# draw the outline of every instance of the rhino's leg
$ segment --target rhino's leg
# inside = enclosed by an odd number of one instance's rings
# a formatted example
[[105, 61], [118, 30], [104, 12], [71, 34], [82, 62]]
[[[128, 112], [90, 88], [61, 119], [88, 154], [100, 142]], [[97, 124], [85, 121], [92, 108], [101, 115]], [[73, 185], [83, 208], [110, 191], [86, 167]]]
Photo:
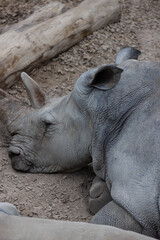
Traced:
[[19, 213], [16, 207], [12, 204], [5, 202], [1, 202], [0, 205], [0, 212], [4, 213], [8, 215], [17, 215], [15, 216], [19, 215]]
[[113, 201], [111, 201], [111, 202], [107, 204], [92, 218], [91, 223], [98, 224], [108, 225], [116, 227], [127, 230], [136, 231], [134, 232], [142, 233], [142, 229], [143, 230], [141, 226], [136, 220], [132, 218], [128, 212]]
[[89, 208], [92, 213], [95, 214], [104, 206], [109, 202], [112, 200], [111, 196], [106, 184], [103, 180], [96, 176], [93, 181], [92, 185], [89, 192], [90, 195], [89, 200]]

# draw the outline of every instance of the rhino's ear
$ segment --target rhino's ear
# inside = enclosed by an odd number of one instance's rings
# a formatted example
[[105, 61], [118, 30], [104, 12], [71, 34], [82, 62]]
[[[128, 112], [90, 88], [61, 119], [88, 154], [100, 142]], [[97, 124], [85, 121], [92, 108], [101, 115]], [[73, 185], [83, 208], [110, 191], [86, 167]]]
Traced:
[[45, 96], [43, 92], [40, 88], [38, 84], [28, 75], [24, 72], [22, 72], [21, 75], [22, 80], [27, 92], [28, 97], [30, 101], [32, 107], [35, 108], [42, 108], [40, 107], [44, 106], [45, 102]]
[[121, 74], [123, 70], [117, 67], [116, 64], [113, 64], [109, 65], [103, 65], [94, 70], [93, 76], [89, 84], [94, 87], [101, 90], [108, 90], [114, 87], [118, 82], [120, 80]]

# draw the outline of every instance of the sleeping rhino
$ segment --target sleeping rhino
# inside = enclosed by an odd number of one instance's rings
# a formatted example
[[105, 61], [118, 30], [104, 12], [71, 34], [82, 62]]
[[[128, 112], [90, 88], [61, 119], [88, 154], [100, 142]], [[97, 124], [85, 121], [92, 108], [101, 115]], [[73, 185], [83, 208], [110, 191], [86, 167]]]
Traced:
[[120, 50], [116, 58], [116, 63], [106, 64], [90, 70], [81, 75], [74, 87], [73, 91], [69, 95], [59, 98], [47, 100], [43, 92], [35, 81], [25, 73], [20, 74], [27, 91], [31, 106], [22, 104], [2, 90], [0, 97], [1, 118], [8, 128], [11, 138], [9, 154], [13, 168], [21, 171], [35, 173], [49, 173], [74, 171], [83, 167], [92, 161], [94, 171], [96, 175], [90, 190], [89, 208], [95, 213], [92, 223], [109, 225], [155, 237], [160, 239], [160, 62], [141, 62], [137, 60], [140, 52], [133, 48], [127, 47]]

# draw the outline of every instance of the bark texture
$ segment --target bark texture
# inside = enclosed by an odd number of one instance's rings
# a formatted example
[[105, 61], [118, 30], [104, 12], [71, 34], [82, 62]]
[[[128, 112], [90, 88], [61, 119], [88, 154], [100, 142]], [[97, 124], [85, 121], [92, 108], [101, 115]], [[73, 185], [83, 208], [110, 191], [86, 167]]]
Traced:
[[64, 12], [65, 12], [66, 8], [65, 5], [59, 2], [52, 2], [42, 7], [34, 12], [33, 14], [26, 19], [15, 24], [11, 25], [6, 25], [1, 32], [2, 33], [4, 33], [10, 30], [15, 30], [19, 28], [22, 28], [26, 26], [30, 26], [30, 27], [40, 23], [47, 20], [51, 18], [53, 18], [59, 15]]
[[92, 32], [105, 26], [106, 25], [120, 20], [120, 8], [118, 0], [85, 0], [78, 6], [54, 18], [49, 19], [33, 26], [29, 24], [18, 27], [12, 30], [12, 29], [0, 35], [1, 56], [0, 57], [0, 87], [5, 89], [14, 84], [19, 77], [22, 71], [31, 71], [35, 67], [37, 67], [43, 64], [80, 41], [86, 36]]

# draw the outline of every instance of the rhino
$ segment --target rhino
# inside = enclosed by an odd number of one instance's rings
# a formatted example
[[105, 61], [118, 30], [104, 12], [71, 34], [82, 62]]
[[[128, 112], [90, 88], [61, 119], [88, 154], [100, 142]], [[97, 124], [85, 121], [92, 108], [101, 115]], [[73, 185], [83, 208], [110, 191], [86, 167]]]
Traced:
[[58, 240], [67, 240], [74, 239], [78, 240], [89, 239], [100, 240], [104, 240], [104, 235], [106, 240], [117, 240], [117, 235], [119, 240], [153, 240], [155, 239], [134, 232], [122, 230], [111, 226], [101, 225], [95, 225], [87, 223], [66, 221], [59, 220], [34, 218], [28, 217], [23, 217], [19, 216], [19, 212], [14, 205], [7, 203], [0, 203], [0, 233], [1, 239], [6, 240], [21, 240], [19, 239], [28, 240], [32, 239], [44, 240], [44, 239], [51, 240], [55, 239]]
[[160, 238], [160, 142], [160, 93], [160, 62], [142, 61], [137, 60], [141, 52], [131, 47], [125, 47], [117, 54], [115, 63], [105, 64], [89, 70], [80, 76], [70, 94], [59, 98], [48, 99], [37, 83], [25, 73], [20, 74], [30, 101], [30, 106], [19, 101], [1, 89], [0, 96], [1, 119], [7, 127], [11, 137], [9, 149], [9, 154], [13, 168], [19, 171], [34, 173], [45, 173], [70, 172], [81, 168], [92, 162], [93, 170], [96, 175], [89, 192], [89, 208], [95, 214], [90, 223], [108, 225], [133, 231], [156, 238]]

